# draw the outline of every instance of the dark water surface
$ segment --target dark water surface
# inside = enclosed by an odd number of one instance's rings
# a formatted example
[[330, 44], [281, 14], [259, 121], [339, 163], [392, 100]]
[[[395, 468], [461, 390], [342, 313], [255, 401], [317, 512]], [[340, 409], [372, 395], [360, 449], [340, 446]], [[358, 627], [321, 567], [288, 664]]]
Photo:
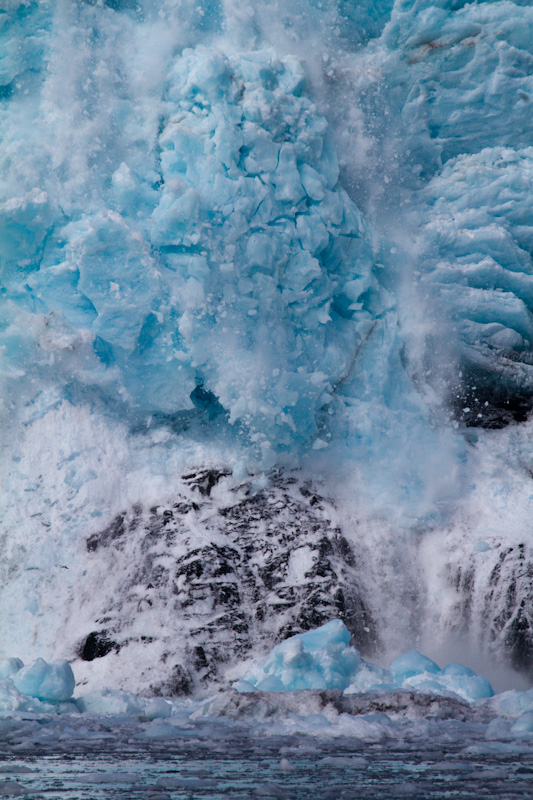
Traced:
[[506, 798], [533, 798], [533, 745], [531, 740], [507, 742], [487, 741], [484, 726], [447, 721], [431, 725], [423, 738], [406, 729], [396, 737], [369, 743], [354, 737], [325, 737], [294, 734], [259, 733], [251, 728], [225, 720], [172, 728], [163, 721], [148, 723], [99, 719], [20, 719], [0, 718], [0, 797], [25, 797], [35, 800], [96, 800], [107, 798], [155, 800], [182, 800], [265, 798], [383, 800], [450, 798]]

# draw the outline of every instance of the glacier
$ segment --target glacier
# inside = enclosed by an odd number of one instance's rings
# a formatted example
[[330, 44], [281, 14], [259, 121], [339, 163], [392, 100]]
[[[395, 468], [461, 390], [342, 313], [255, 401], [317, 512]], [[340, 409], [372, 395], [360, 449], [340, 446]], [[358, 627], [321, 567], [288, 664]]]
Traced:
[[[259, 0], [252, 4], [223, 0], [5, 0], [0, 9], [0, 350], [1, 356], [0, 715], [25, 745], [40, 738], [56, 749], [62, 737], [102, 743], [98, 720], [111, 720], [119, 740], [169, 742], [203, 735], [259, 737], [314, 736], [370, 742], [456, 738], [479, 753], [530, 752], [533, 706], [533, 541], [531, 537], [533, 365], [532, 166], [533, 10], [529, 1], [394, 0]], [[167, 775], [160, 792], [177, 787]]]

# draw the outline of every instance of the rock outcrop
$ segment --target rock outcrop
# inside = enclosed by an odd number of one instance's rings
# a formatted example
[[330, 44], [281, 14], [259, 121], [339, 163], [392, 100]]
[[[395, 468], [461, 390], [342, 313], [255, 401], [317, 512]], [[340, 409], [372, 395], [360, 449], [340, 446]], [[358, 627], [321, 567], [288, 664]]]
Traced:
[[82, 660], [131, 658], [132, 647], [153, 648], [159, 676], [151, 681], [151, 691], [181, 695], [220, 680], [231, 666], [291, 635], [316, 627], [333, 618], [341, 618], [353, 634], [355, 644], [362, 652], [371, 653], [376, 643], [375, 625], [359, 589], [359, 564], [350, 545], [335, 521], [335, 507], [297, 478], [277, 475], [267, 487], [254, 492], [249, 487], [231, 488], [234, 483], [223, 470], [205, 469], [182, 476], [186, 493], [176, 495], [173, 502], [147, 509], [138, 504], [116, 517], [107, 527], [86, 540], [89, 569], [107, 572], [106, 588], [99, 599], [92, 627], [78, 644], [78, 655]]

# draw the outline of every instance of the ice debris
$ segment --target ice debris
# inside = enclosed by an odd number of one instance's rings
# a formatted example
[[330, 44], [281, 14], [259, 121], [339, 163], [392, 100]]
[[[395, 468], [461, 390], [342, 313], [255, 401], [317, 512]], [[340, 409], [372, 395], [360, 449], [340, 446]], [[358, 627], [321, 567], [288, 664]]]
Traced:
[[69, 700], [72, 696], [75, 685], [74, 675], [69, 663], [65, 660], [58, 660], [48, 663], [41, 658], [36, 659], [32, 664], [25, 666], [19, 658], [9, 658], [0, 661], [0, 681], [5, 689], [11, 685], [20, 693], [27, 696], [48, 702], [59, 702]]
[[[358, 209], [338, 182], [339, 167], [326, 122], [309, 96], [303, 67], [296, 58], [263, 51], [231, 55], [204, 47], [184, 50], [170, 68], [159, 131], [152, 145], [158, 173], [120, 160], [97, 200], [77, 206], [72, 202], [68, 220], [57, 206], [57, 195], [64, 191], [42, 175], [43, 188], [33, 186], [0, 204], [0, 221], [4, 228], [4, 245], [0, 259], [12, 303], [2, 336], [13, 380], [25, 378], [14, 367], [22, 361], [38, 363], [42, 381], [52, 380], [70, 400], [104, 397], [133, 416], [170, 415], [174, 423], [187, 425], [195, 413], [209, 420], [226, 418], [241, 434], [264, 468], [273, 467], [280, 452], [313, 445], [318, 436], [319, 416], [323, 416], [382, 310], [369, 229]], [[38, 360], [32, 352], [37, 339], [51, 357]]]
[[424, 693], [440, 695], [454, 695], [470, 703], [492, 697], [494, 691], [486, 678], [477, 675], [469, 668], [459, 664], [450, 664], [441, 669], [435, 662], [413, 649], [397, 657], [387, 670], [362, 658], [356, 649], [350, 646], [351, 635], [341, 620], [334, 620], [314, 630], [293, 636], [276, 646], [266, 658], [252, 665], [234, 687], [241, 692], [266, 691], [291, 691], [305, 689], [340, 689], [347, 693], [381, 690], [416, 690]]

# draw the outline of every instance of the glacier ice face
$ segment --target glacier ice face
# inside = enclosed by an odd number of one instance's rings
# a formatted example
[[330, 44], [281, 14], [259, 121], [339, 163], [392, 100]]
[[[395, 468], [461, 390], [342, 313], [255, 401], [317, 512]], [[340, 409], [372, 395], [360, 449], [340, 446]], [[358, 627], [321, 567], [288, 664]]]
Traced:
[[[465, 397], [461, 394], [460, 418], [470, 425], [495, 426], [510, 419], [525, 419], [533, 390], [531, 358], [533, 294], [531, 252], [533, 229], [531, 225], [530, 191], [533, 175], [531, 168], [533, 151], [529, 148], [523, 149], [495, 147], [470, 155], [462, 155], [447, 162], [440, 174], [432, 179], [421, 193], [428, 202], [427, 246], [437, 254], [437, 259], [424, 276], [424, 282], [438, 295], [440, 307], [454, 323], [454, 334], [459, 341], [460, 363], [465, 376], [456, 376], [456, 386], [466, 382], [471, 386]], [[494, 413], [494, 406], [502, 407], [498, 418]]]
[[201, 387], [215, 395], [233, 424], [239, 423], [260, 445], [266, 465], [278, 446], [290, 448], [295, 438], [313, 441], [317, 434], [317, 414], [328, 408], [333, 391], [349, 372], [351, 355], [359, 349], [374, 319], [369, 304], [378, 287], [372, 275], [372, 252], [361, 216], [344, 192], [337, 188], [338, 168], [324, 122], [304, 94], [304, 74], [299, 63], [260, 52], [231, 59], [199, 50], [184, 53], [173, 70], [168, 94], [174, 111], [160, 138], [163, 188], [153, 215], [152, 239], [162, 252], [168, 291], [177, 307], [164, 305], [160, 313], [173, 330], [173, 348], [155, 357], [173, 370], [173, 361], [187, 372], [183, 380], [168, 377], [169, 399], [159, 398], [160, 407], [169, 412], [176, 410], [176, 387], [183, 383], [186, 398], [194, 391], [192, 364]]
[[431, 176], [445, 162], [454, 156], [478, 152], [487, 147], [498, 145], [518, 148], [528, 146], [531, 132], [528, 98], [532, 87], [530, 70], [532, 54], [531, 36], [532, 10], [528, 5], [509, 2], [454, 3], [448, 0], [409, 0], [396, 3], [377, 49], [384, 45], [378, 57], [385, 59], [382, 67], [386, 74], [385, 90], [398, 111], [399, 121], [405, 128], [407, 150], [405, 154], [413, 165], [414, 174]]
[[[178, 432], [207, 428], [207, 435], [233, 437], [243, 453], [232, 466], [237, 476], [299, 461], [308, 454], [318, 461], [322, 450], [332, 453], [332, 460], [382, 461], [378, 453], [389, 444], [391, 453], [372, 491], [381, 499], [393, 485], [399, 496], [425, 498], [425, 476], [438, 469], [434, 453], [457, 445], [430, 425], [427, 410], [404, 371], [402, 334], [392, 289], [395, 281], [392, 260], [377, 252], [375, 231], [339, 182], [339, 166], [331, 128], [314, 99], [316, 80], [291, 36], [270, 50], [262, 3], [254, 12], [258, 31], [255, 50], [247, 50], [220, 36], [216, 14], [203, 15], [216, 45], [194, 42], [195, 13], [183, 27], [182, 38], [171, 43], [147, 5], [141, 14], [85, 4], [39, 14], [32, 4], [26, 12], [26, 29], [39, 29], [44, 49], [27, 96], [21, 83], [4, 105], [3, 124], [10, 157], [4, 162], [6, 241], [2, 264], [9, 298], [3, 316], [7, 411], [27, 422], [64, 402], [92, 407], [136, 425], [169, 425]], [[316, 30], [321, 18], [348, 43], [357, 28], [360, 42], [367, 18], [375, 36], [386, 22], [391, 7], [385, 2], [377, 5], [306, 4]], [[16, 124], [29, 114], [27, 97], [43, 99], [31, 104], [31, 131], [41, 144], [15, 139]], [[131, 59], [131, 43], [146, 35], [142, 58]], [[76, 49], [73, 71], [65, 77], [60, 66]], [[239, 15], [230, 5], [225, 10], [227, 30]], [[297, 2], [280, 16], [286, 20], [301, 10]], [[16, 40], [18, 28], [6, 25], [5, 38]], [[403, 476], [406, 450], [414, 476]], [[283, 51], [294, 46], [300, 58]]]
[[531, 119], [530, 114], [533, 17], [529, 5], [501, 2], [467, 4], [425, 0], [396, 3], [380, 40], [359, 56], [361, 103], [380, 143], [394, 149], [392, 168], [386, 164], [393, 177], [394, 200], [387, 203], [396, 217], [393, 201], [408, 205], [410, 213], [400, 215], [417, 245], [409, 245], [416, 262], [412, 283], [420, 285], [419, 301], [435, 319], [434, 331], [428, 333], [424, 366], [418, 369], [418, 381], [431, 370], [431, 383], [446, 394], [458, 420], [470, 426], [497, 427], [526, 418], [532, 402], [531, 361], [531, 302], [528, 289], [531, 275], [531, 233], [529, 204]]
[[[532, 636], [529, 546], [528, 432], [495, 437], [456, 432], [453, 426], [494, 428], [525, 418], [531, 405], [531, 71], [532, 13], [529, 3], [422, 0], [256, 2], [251, 8], [235, 2], [41, 2], [10, 0], [0, 10], [0, 233], [3, 438], [9, 458], [0, 464], [10, 496], [3, 510], [1, 631], [17, 634], [25, 661], [38, 651], [74, 658], [89, 643], [101, 656], [93, 667], [125, 686], [119, 656], [135, 650], [146, 668], [137, 678], [150, 683], [153, 664], [167, 652], [160, 642], [180, 639], [191, 661], [193, 611], [205, 609], [213, 659], [237, 617], [251, 625], [245, 641], [262, 641], [271, 629], [252, 616], [272, 590], [283, 607], [284, 633], [309, 627], [340, 611], [337, 590], [355, 602], [345, 619], [360, 641], [414, 644], [421, 628], [475, 636], [481, 647], [529, 670]], [[186, 546], [171, 537], [156, 509], [171, 512], [185, 475], [213, 470], [228, 474], [229, 491], [260, 495], [275, 464], [320, 476], [334, 502], [321, 509], [307, 547], [302, 513], [286, 547], [282, 525], [272, 539], [264, 510], [250, 501], [254, 575], [240, 593], [203, 586], [193, 570], [216, 571], [224, 560], [240, 576], [246, 573], [236, 539], [242, 519], [217, 528], [209, 503], [196, 503]], [[163, 606], [177, 576], [179, 615], [170, 621], [150, 605], [154, 593]], [[89, 556], [87, 546], [123, 515], [127, 529]], [[428, 563], [423, 546], [433, 536], [446, 543], [442, 569]], [[156, 656], [146, 657], [147, 617], [157, 626]], [[479, 509], [495, 506], [503, 522], [471, 522]], [[68, 640], [57, 639], [65, 611], [73, 607], [85, 609], [68, 621]], [[437, 679], [473, 681], [476, 676], [441, 672]], [[489, 549], [471, 552], [470, 536], [489, 542]], [[360, 587], [372, 615], [371, 625], [358, 604]], [[232, 556], [220, 559], [214, 529]], [[108, 558], [124, 572], [108, 581]], [[499, 463], [480, 458], [498, 445]], [[325, 570], [319, 554], [332, 545]], [[419, 672], [405, 680], [436, 681]], [[223, 508], [241, 511], [241, 498]], [[294, 506], [283, 497], [281, 515]], [[331, 543], [348, 542], [343, 554]]]
[[[97, 209], [72, 209], [67, 220], [57, 205], [63, 200], [38, 187], [3, 204], [7, 243], [2, 262], [14, 306], [8, 314], [4, 341], [11, 363], [34, 360], [41, 381], [63, 381], [63, 396], [90, 396], [97, 390], [139, 417], [154, 413], [174, 418], [196, 408], [227, 419], [257, 451], [262, 466], [272, 467], [278, 453], [317, 440], [319, 416], [326, 414], [336, 388], [345, 380], [381, 306], [369, 236], [360, 212], [338, 184], [338, 166], [325, 121], [306, 94], [304, 72], [297, 60], [262, 51], [232, 57], [202, 47], [184, 51], [172, 67], [161, 102], [160, 132], [152, 143], [151, 157], [158, 170], [140, 172], [135, 163], [121, 162], [96, 200]], [[50, 360], [35, 358], [33, 341], [46, 325]], [[71, 350], [80, 352], [74, 371]], [[92, 173], [80, 178], [79, 193]], [[19, 326], [26, 319], [26, 334]]]

